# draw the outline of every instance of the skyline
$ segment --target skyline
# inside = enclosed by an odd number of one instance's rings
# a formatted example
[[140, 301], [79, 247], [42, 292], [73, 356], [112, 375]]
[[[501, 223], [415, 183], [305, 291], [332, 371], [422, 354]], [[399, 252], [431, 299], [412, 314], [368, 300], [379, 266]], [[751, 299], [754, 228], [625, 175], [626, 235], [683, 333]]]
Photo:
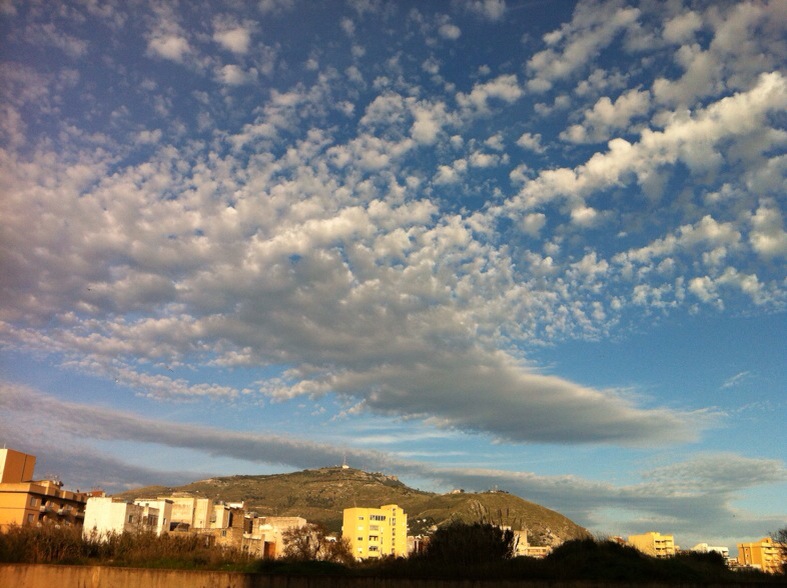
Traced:
[[428, 490], [502, 488], [562, 513], [595, 533], [628, 535], [653, 530], [717, 545], [758, 539], [787, 524], [784, 442], [787, 233], [784, 229], [787, 5], [777, 2], [568, 2], [456, 0], [446, 3], [264, 0], [253, 5], [141, 1], [132, 7], [120, 2], [0, 3], [0, 346], [0, 442], [39, 457], [38, 476], [52, 470], [73, 486], [100, 485], [110, 492], [153, 483], [173, 485], [219, 475], [276, 473], [348, 462], [353, 467], [396, 474], [407, 484]]

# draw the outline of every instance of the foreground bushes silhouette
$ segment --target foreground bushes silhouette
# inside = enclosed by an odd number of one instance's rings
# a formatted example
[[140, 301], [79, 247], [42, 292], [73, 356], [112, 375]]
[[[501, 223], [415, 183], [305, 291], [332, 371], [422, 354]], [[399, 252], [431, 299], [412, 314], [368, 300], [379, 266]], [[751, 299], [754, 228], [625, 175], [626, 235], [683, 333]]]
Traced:
[[[610, 541], [586, 539], [565, 542], [544, 559], [503, 556], [480, 558], [472, 554], [462, 554], [457, 551], [451, 552], [451, 559], [427, 551], [424, 555], [402, 560], [391, 560], [378, 563], [377, 574], [385, 576], [435, 578], [456, 578], [486, 580], [518, 580], [623, 582], [640, 583], [654, 582], [675, 583], [766, 583], [783, 584], [784, 576], [773, 576], [759, 572], [738, 572], [728, 569], [723, 558], [717, 554], [689, 553], [666, 559], [659, 559], [645, 555], [634, 548]], [[474, 542], [460, 537], [460, 543], [468, 548]], [[460, 527], [451, 531], [459, 534]], [[437, 552], [443, 554], [442, 548]]]
[[207, 545], [205, 536], [191, 535], [158, 535], [148, 532], [112, 534], [84, 539], [80, 528], [45, 525], [40, 527], [11, 526], [7, 531], [0, 533], [0, 563], [38, 563], [103, 565], [179, 569], [246, 569], [252, 560], [248, 555], [236, 550]]
[[432, 535], [424, 553], [421, 557], [426, 561], [440, 565], [446, 564], [463, 567], [492, 564], [511, 558], [514, 552], [514, 533], [510, 530], [504, 530], [489, 524], [473, 524], [455, 523], [439, 529]]
[[278, 560], [255, 560], [243, 552], [207, 545], [205, 536], [180, 534], [157, 536], [150, 533], [136, 533], [84, 539], [79, 528], [50, 526], [36, 527], [13, 527], [0, 534], [0, 563], [37, 563], [105, 565], [154, 568], [239, 571], [298, 576], [308, 575], [453, 579], [570, 581], [696, 583], [739, 583], [784, 584], [785, 575], [775, 576], [759, 572], [734, 572], [726, 568], [723, 558], [717, 554], [686, 553], [667, 559], [658, 559], [647, 556], [630, 547], [609, 541], [583, 540], [569, 541], [558, 547], [545, 559], [512, 557], [512, 536], [489, 525], [466, 525], [456, 524], [436, 532], [426, 553], [408, 558], [387, 558], [382, 560], [349, 563], [298, 560], [294, 558]]

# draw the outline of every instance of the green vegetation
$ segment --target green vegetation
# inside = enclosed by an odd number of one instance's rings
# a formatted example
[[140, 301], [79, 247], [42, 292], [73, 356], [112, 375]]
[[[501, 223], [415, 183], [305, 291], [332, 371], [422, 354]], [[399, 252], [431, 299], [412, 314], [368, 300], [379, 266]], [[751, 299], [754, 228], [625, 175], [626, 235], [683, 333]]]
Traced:
[[13, 527], [0, 535], [0, 563], [37, 563], [102, 565], [178, 569], [238, 571], [282, 575], [301, 575], [448, 579], [574, 581], [622, 582], [639, 583], [653, 582], [698, 584], [753, 583], [784, 585], [784, 575], [775, 576], [757, 572], [737, 572], [727, 569], [722, 557], [717, 554], [688, 553], [667, 559], [654, 559], [632, 548], [614, 542], [589, 539], [569, 541], [557, 548], [545, 559], [512, 557], [513, 535], [490, 525], [456, 523], [438, 530], [424, 553], [410, 558], [390, 558], [378, 561], [350, 562], [340, 543], [325, 542], [324, 531], [316, 527], [289, 539], [296, 541], [285, 560], [254, 560], [242, 552], [206, 545], [205, 537], [168, 535], [158, 537], [148, 533], [113, 535], [102, 540], [84, 539], [78, 528], [34, 527]]
[[103, 537], [83, 538], [81, 528], [45, 525], [40, 527], [13, 526], [0, 534], [0, 563], [36, 563], [102, 565], [172, 569], [237, 570], [242, 571], [250, 568], [252, 560], [248, 555], [235, 550], [208, 545], [205, 537], [196, 535], [158, 535], [148, 532], [113, 534]]

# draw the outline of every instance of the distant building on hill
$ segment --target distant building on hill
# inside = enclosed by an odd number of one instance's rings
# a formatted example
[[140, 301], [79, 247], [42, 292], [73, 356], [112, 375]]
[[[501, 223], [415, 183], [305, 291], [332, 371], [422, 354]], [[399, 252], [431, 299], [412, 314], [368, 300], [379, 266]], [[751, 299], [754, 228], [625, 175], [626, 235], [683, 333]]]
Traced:
[[768, 573], [776, 574], [782, 571], [787, 561], [785, 561], [779, 544], [775, 542], [770, 537], [766, 537], [757, 542], [737, 544], [738, 552], [737, 558], [739, 566], [756, 568]]
[[674, 556], [677, 548], [674, 543], [674, 537], [671, 535], [662, 535], [661, 533], [653, 531], [638, 535], [632, 535], [628, 537], [627, 543], [642, 552], [648, 555], [659, 558], [666, 558]]
[[359, 507], [344, 509], [343, 514], [342, 536], [349, 541], [353, 555], [358, 559], [370, 559], [392, 556], [406, 557], [408, 553], [407, 532], [407, 514], [395, 504], [381, 506], [381, 508], [365, 508]]
[[0, 532], [12, 525], [40, 525], [49, 523], [63, 525], [82, 525], [87, 497], [86, 493], [63, 490], [63, 483], [57, 480], [33, 480], [36, 457], [11, 449], [2, 448], [0, 452]]

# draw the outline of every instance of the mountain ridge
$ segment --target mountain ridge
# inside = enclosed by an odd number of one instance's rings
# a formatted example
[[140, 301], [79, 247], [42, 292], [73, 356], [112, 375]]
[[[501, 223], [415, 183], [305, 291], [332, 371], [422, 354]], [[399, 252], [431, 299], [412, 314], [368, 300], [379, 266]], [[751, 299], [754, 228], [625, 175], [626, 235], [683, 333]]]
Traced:
[[529, 541], [534, 545], [556, 545], [566, 540], [591, 537], [589, 532], [560, 513], [501, 490], [474, 492], [454, 491], [445, 495], [408, 487], [395, 476], [338, 466], [280, 474], [213, 477], [177, 487], [149, 486], [130, 490], [114, 496], [127, 499], [183, 493], [229, 502], [245, 501], [247, 509], [261, 516], [300, 516], [336, 532], [341, 530], [343, 509], [355, 506], [380, 506], [384, 504], [398, 504], [408, 514], [409, 534], [421, 534], [454, 521], [469, 523], [481, 522], [507, 526], [517, 530], [527, 529]]

